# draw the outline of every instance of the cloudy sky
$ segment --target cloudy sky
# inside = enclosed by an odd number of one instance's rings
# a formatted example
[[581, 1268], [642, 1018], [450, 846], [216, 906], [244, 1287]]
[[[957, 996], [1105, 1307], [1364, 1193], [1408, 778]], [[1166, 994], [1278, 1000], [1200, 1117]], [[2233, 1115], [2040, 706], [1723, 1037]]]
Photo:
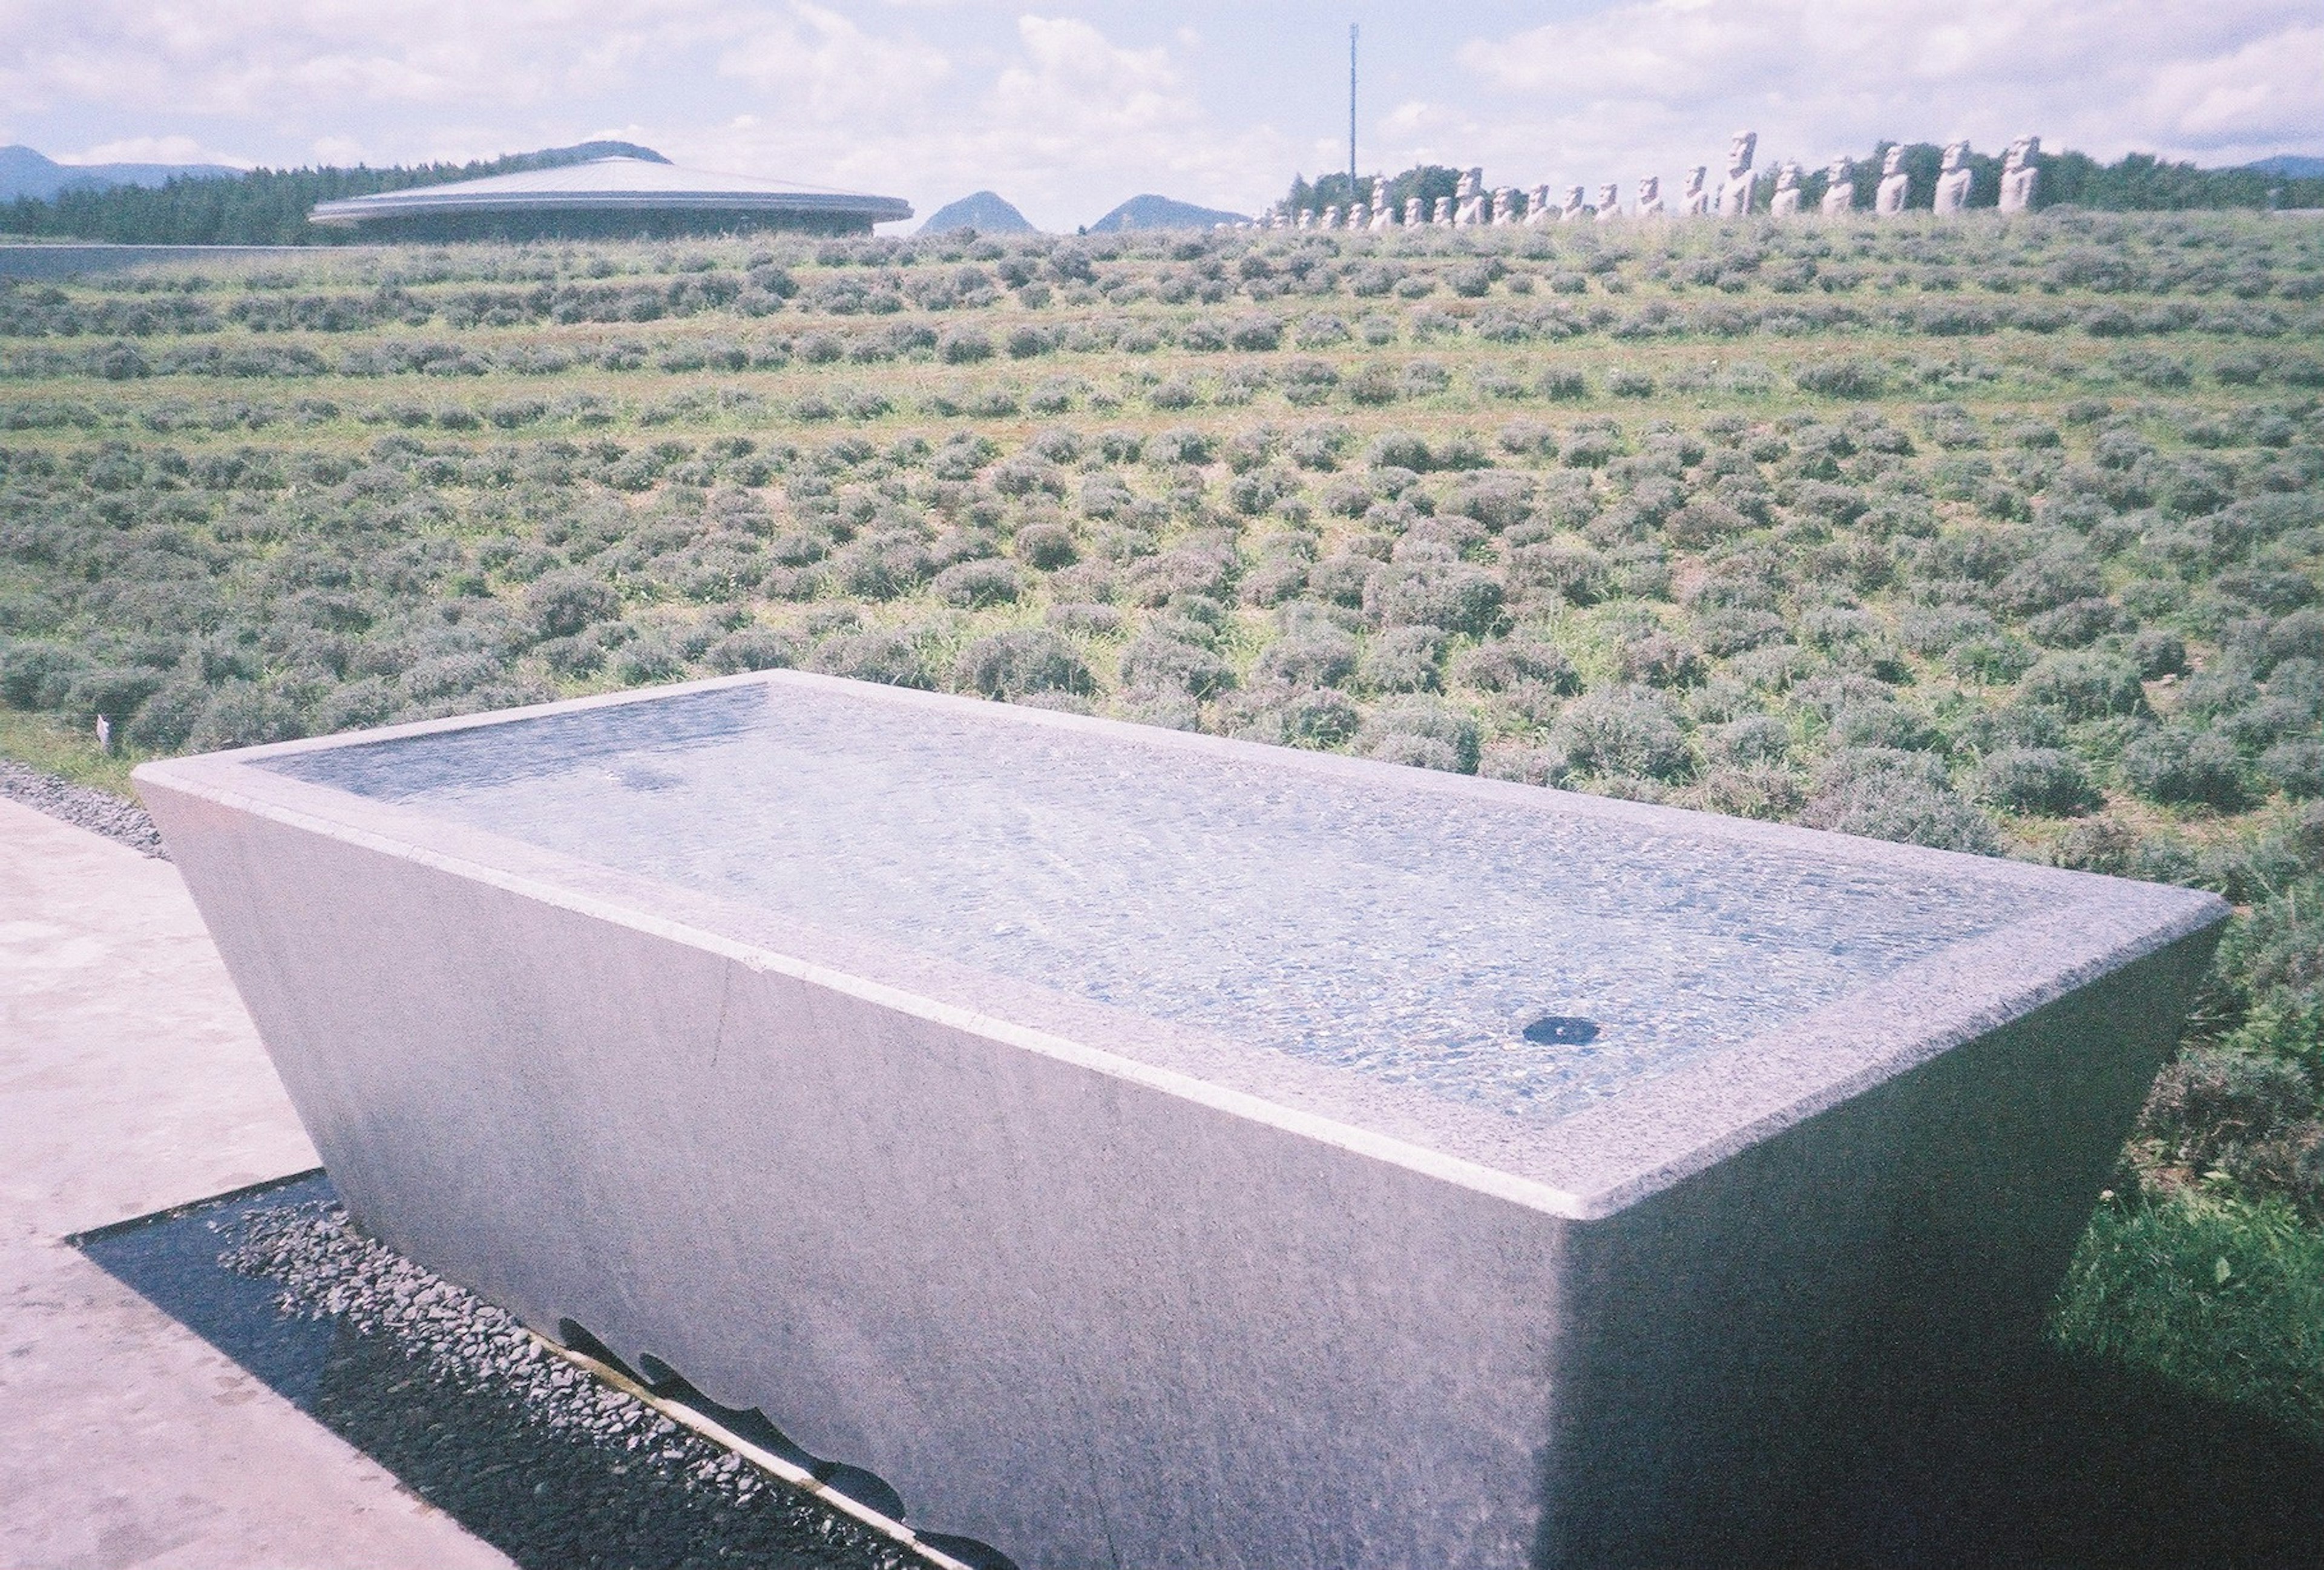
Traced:
[[2299, 0], [1446, 0], [1440, 4], [991, 4], [964, 0], [0, 0], [0, 143], [24, 143], [65, 161], [198, 161], [278, 165], [478, 157], [611, 134], [643, 142], [687, 165], [906, 196], [923, 212], [976, 188], [995, 188], [1045, 228], [1071, 228], [1142, 190], [1248, 212], [1281, 194], [1293, 172], [1345, 167], [1347, 23], [1363, 24], [1360, 168], [1389, 173], [1420, 161], [1485, 165], [1491, 183], [1586, 182], [1679, 171], [1718, 156], [1733, 129], [1758, 129], [1764, 164], [1787, 155], [1811, 163], [1886, 137], [2000, 145], [2024, 130], [2107, 159], [2135, 149], [2223, 165], [2280, 152], [2324, 152], [2324, 2]]

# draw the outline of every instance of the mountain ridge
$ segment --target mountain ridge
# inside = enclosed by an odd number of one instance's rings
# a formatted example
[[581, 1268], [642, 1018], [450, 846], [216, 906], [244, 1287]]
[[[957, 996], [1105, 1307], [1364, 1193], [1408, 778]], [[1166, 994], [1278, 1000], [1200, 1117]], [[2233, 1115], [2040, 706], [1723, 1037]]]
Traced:
[[984, 234], [1035, 233], [1038, 229], [1013, 205], [990, 189], [980, 190], [941, 207], [921, 226], [918, 233], [935, 234], [966, 228]]
[[2324, 157], [2312, 155], [2278, 154], [2243, 166], [2249, 170], [2298, 179], [2312, 179], [2324, 177]]
[[104, 189], [115, 186], [161, 187], [172, 179], [217, 179], [238, 178], [246, 171], [228, 166], [205, 163], [175, 164], [128, 162], [79, 165], [62, 164], [24, 144], [0, 146], [0, 202], [25, 196], [45, 200], [65, 190]]
[[1220, 224], [1234, 224], [1248, 221], [1245, 215], [1219, 209], [1213, 209], [1147, 192], [1121, 203], [1087, 227], [1087, 233], [1107, 233], [1135, 229], [1209, 229]]

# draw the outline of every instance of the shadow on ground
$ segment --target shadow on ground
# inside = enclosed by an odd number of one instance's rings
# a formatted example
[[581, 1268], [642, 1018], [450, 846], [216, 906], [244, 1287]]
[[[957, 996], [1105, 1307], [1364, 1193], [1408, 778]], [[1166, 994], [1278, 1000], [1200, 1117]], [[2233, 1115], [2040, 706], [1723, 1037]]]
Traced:
[[686, 1570], [729, 1564], [890, 1570], [918, 1561], [788, 1490], [775, 1486], [742, 1501], [684, 1485], [675, 1464], [708, 1442], [680, 1432], [640, 1455], [544, 1422], [513, 1399], [497, 1400], [445, 1372], [391, 1334], [363, 1334], [343, 1321], [284, 1316], [277, 1310], [278, 1283], [237, 1273], [219, 1262], [233, 1227], [257, 1211], [335, 1199], [329, 1181], [318, 1172], [90, 1233], [77, 1241], [88, 1256], [527, 1570]]
[[2324, 1565], [2324, 1447], [2246, 1409], [2194, 1395], [2133, 1368], [2075, 1359], [2034, 1344], [1975, 1368], [1925, 1366], [1915, 1378], [1865, 1402], [1846, 1427], [1849, 1442], [1831, 1470], [1802, 1495], [1798, 1535], [1763, 1557], [1771, 1562], [1853, 1566], [2303, 1566]]
[[[1702, 1545], [1688, 1562], [1915, 1569], [1924, 1566], [2300, 1567], [2324, 1564], [2324, 1448], [2242, 1408], [2195, 1396], [2132, 1369], [2075, 1360], [2037, 1344], [1976, 1365], [1928, 1365], [1853, 1405], [1840, 1442], [1785, 1503], [1773, 1540]], [[447, 1381], [391, 1335], [361, 1335], [342, 1322], [282, 1317], [273, 1285], [220, 1265], [221, 1231], [257, 1210], [332, 1198], [328, 1179], [318, 1173], [99, 1232], [78, 1241], [90, 1257], [524, 1566], [891, 1565], [908, 1562], [888, 1544], [865, 1542], [851, 1525], [777, 1488], [741, 1504], [678, 1487], [655, 1469]]]

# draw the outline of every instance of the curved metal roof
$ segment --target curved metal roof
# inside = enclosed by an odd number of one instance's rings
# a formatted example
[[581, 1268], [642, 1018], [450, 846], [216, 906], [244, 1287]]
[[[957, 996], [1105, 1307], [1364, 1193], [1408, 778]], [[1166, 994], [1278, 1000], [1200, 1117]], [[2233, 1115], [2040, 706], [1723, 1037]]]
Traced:
[[913, 217], [912, 206], [899, 199], [695, 171], [626, 157], [609, 157], [586, 162], [319, 203], [309, 216], [317, 225], [348, 226], [370, 221], [419, 217], [559, 212], [685, 212], [692, 214], [837, 218], [876, 224]]

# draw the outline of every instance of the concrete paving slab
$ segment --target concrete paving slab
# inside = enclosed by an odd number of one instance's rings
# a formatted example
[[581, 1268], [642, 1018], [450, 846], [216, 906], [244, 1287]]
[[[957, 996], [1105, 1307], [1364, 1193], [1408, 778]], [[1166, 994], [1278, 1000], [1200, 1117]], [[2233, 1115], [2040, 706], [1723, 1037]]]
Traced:
[[62, 1236], [319, 1165], [175, 867], [14, 804], [0, 800], [0, 1200], [10, 1216], [45, 1236]]
[[69, 1247], [64, 1236], [318, 1164], [174, 867], [6, 801], [0, 801], [0, 1563], [12, 1567], [153, 1567], [504, 1566], [510, 1562]]

